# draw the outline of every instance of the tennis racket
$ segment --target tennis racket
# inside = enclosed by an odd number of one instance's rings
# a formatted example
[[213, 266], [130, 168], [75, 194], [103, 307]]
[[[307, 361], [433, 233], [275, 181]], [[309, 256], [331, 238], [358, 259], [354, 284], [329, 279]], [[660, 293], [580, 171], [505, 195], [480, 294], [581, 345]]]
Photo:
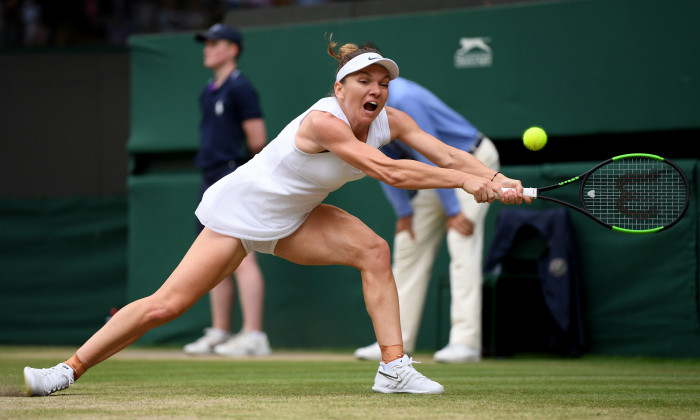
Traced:
[[[617, 156], [600, 163], [588, 171], [571, 179], [541, 188], [524, 188], [524, 195], [557, 203], [581, 212], [607, 228], [620, 232], [641, 234], [657, 232], [672, 227], [685, 213], [689, 204], [689, 185], [686, 177], [677, 165], [667, 159], [651, 154], [634, 153]], [[578, 205], [542, 194], [553, 190], [577, 183], [580, 183]]]

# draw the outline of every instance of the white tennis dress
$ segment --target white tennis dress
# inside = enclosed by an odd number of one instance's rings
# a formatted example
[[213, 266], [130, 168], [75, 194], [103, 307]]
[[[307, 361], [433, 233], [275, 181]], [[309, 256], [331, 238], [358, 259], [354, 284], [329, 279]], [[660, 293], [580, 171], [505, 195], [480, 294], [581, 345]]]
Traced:
[[[328, 97], [322, 99], [287, 125], [278, 136], [251, 160], [210, 187], [205, 193], [195, 213], [203, 225], [216, 232], [242, 239], [256, 241], [271, 241], [291, 235], [306, 219], [311, 211], [326, 198], [329, 193], [339, 188], [347, 182], [362, 178], [366, 174], [329, 152], [310, 154], [297, 150], [294, 140], [301, 123], [308, 113], [315, 110], [328, 112], [349, 124], [335, 97]], [[390, 131], [386, 111], [384, 108], [370, 126], [366, 144], [378, 148], [390, 141]]]

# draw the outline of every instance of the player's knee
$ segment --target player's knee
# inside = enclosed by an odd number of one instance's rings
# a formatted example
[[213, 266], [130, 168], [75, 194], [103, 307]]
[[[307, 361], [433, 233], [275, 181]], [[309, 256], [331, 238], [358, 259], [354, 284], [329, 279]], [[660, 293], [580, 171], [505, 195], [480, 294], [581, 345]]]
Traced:
[[374, 271], [381, 270], [391, 270], [391, 251], [387, 241], [377, 235], [376, 235], [364, 242], [362, 260], [364, 270], [365, 269]]
[[146, 324], [154, 327], [162, 325], [175, 319], [181, 315], [186, 309], [185, 307], [169, 301], [160, 298], [155, 296], [150, 296], [146, 301], [147, 306], [146, 307], [145, 320]]

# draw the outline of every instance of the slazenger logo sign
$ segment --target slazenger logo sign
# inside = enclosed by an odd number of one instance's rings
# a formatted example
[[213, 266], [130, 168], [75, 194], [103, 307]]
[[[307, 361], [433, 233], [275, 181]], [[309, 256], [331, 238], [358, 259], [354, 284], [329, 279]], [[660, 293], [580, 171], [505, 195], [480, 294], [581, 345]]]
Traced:
[[460, 48], [454, 53], [454, 64], [456, 68], [467, 68], [488, 67], [492, 66], [493, 60], [492, 48], [486, 44], [490, 42], [490, 38], [476, 37], [478, 38], [468, 38], [464, 37], [459, 40]]

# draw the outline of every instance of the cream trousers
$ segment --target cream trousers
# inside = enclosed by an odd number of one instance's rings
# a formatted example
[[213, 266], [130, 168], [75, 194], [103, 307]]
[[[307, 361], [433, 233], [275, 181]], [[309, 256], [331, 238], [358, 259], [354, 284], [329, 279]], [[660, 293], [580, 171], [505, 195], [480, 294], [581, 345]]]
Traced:
[[[393, 261], [393, 270], [399, 295], [400, 313], [404, 349], [408, 354], [414, 351], [434, 262], [445, 234], [446, 216], [437, 195], [434, 190], [420, 190], [412, 200], [414, 213], [412, 220], [415, 239], [406, 231], [398, 233], [394, 238]], [[451, 323], [449, 343], [461, 343], [477, 349], [481, 348], [482, 282], [483, 284], [482, 263], [484, 232], [484, 221], [489, 207], [488, 203], [477, 204], [472, 195], [460, 189], [456, 190], [462, 213], [475, 224], [473, 235], [465, 236], [451, 229], [447, 234], [447, 243], [450, 260], [449, 270], [451, 299]], [[498, 152], [491, 140], [485, 138], [473, 155], [496, 172], [500, 165]]]

